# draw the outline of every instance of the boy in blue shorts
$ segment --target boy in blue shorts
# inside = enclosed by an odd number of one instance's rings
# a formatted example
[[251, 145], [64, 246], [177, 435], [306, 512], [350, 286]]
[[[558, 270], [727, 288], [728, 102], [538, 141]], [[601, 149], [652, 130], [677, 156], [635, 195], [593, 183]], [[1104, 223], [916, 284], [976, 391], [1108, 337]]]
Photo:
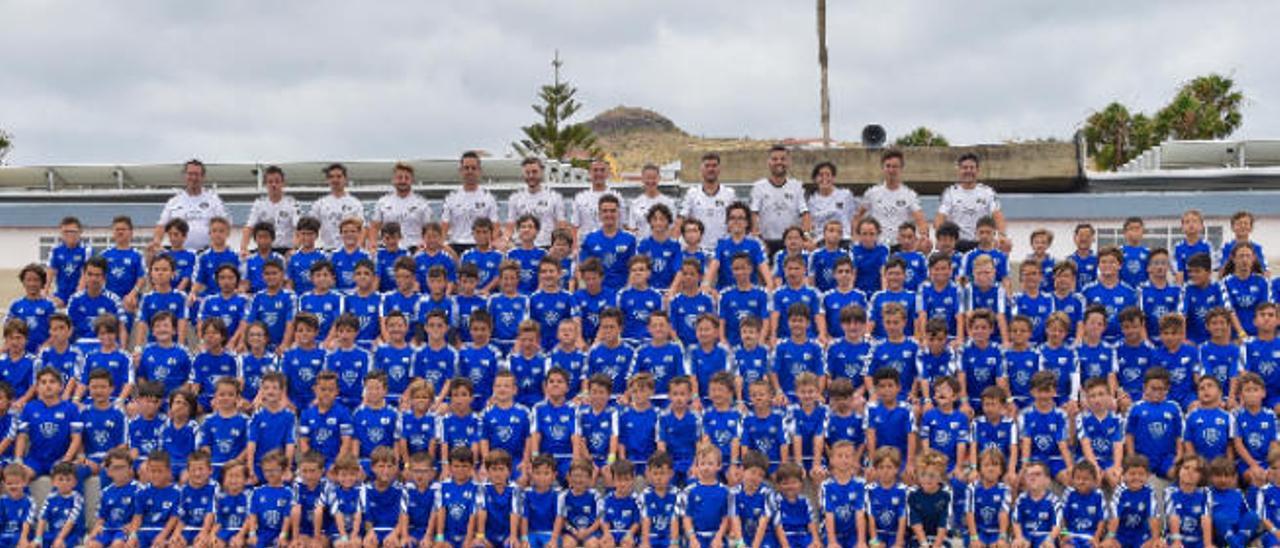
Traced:
[[78, 290], [84, 265], [94, 254], [86, 242], [81, 242], [82, 226], [80, 220], [75, 217], [69, 216], [62, 219], [59, 226], [60, 230], [59, 243], [51, 249], [47, 266], [47, 282], [46, 293], [52, 296], [60, 307], [65, 305], [72, 294]]
[[135, 529], [133, 525], [136, 510], [135, 501], [142, 486], [133, 480], [131, 458], [127, 448], [117, 447], [107, 454], [103, 464], [112, 483], [101, 491], [99, 504], [96, 514], [97, 522], [86, 537], [90, 540], [85, 545], [95, 548], [114, 546], [126, 542]]
[[577, 423], [575, 407], [566, 400], [570, 375], [564, 370], [554, 366], [547, 374], [543, 384], [544, 400], [533, 406], [530, 437], [534, 454], [545, 454], [554, 458], [558, 465], [557, 469], [566, 473], [574, 452], [574, 441]]
[[542, 548], [546, 546], [554, 546], [551, 541], [557, 518], [557, 503], [560, 491], [555, 487], [556, 479], [557, 461], [551, 455], [544, 453], [531, 458], [531, 478], [530, 485], [520, 491], [516, 502], [515, 509], [519, 517], [520, 540], [532, 548]]
[[359, 481], [362, 467], [354, 455], [342, 455], [334, 464], [330, 473], [337, 479], [324, 494], [314, 510], [315, 520], [335, 548], [354, 548], [360, 545], [363, 514], [363, 509], [361, 504], [362, 486]]
[[487, 453], [484, 463], [487, 476], [487, 481], [481, 485], [477, 506], [477, 518], [475, 526], [475, 536], [480, 542], [495, 546], [511, 546], [518, 537], [518, 520], [513, 519], [516, 509], [516, 484], [511, 481], [513, 466], [511, 455], [504, 449], [495, 449]]
[[48, 494], [37, 514], [32, 519], [36, 524], [33, 539], [42, 546], [78, 546], [84, 533], [84, 522], [81, 513], [83, 506], [83, 497], [76, 489], [77, 485], [75, 465], [70, 462], [60, 462], [52, 467], [51, 476], [54, 490]]
[[748, 389], [750, 397], [750, 412], [743, 416], [741, 426], [739, 448], [740, 453], [750, 450], [758, 451], [768, 458], [771, 470], [775, 470], [778, 465], [789, 460], [792, 456], [792, 443], [794, 428], [792, 421], [782, 409], [773, 407], [773, 402], [776, 395], [771, 384], [767, 380], [761, 379], [752, 383]]
[[606, 539], [604, 545], [625, 546], [635, 545], [641, 531], [641, 513], [638, 500], [633, 494], [635, 478], [634, 468], [629, 461], [614, 461], [610, 466], [612, 493], [601, 497], [600, 519], [603, 533]]
[[1065, 546], [1085, 548], [1102, 545], [1107, 525], [1108, 506], [1103, 494], [1099, 488], [1099, 471], [1091, 462], [1085, 461], [1077, 464], [1071, 471], [1072, 484], [1064, 493], [1058, 527], [1061, 531]]
[[618, 441], [617, 454], [620, 459], [629, 459], [638, 472], [642, 470], [649, 457], [657, 450], [657, 428], [658, 414], [651, 404], [654, 385], [652, 374], [642, 373], [629, 380], [629, 405], [618, 414]]
[[657, 452], [667, 452], [674, 461], [675, 484], [681, 486], [685, 484], [689, 471], [692, 466], [696, 448], [703, 429], [702, 417], [689, 409], [693, 392], [691, 379], [686, 376], [677, 376], [670, 382], [670, 404], [668, 408], [659, 412], [657, 423]]
[[[328, 486], [328, 482], [324, 478], [326, 461], [324, 456], [315, 450], [302, 453], [298, 467], [298, 473], [292, 485], [293, 503], [290, 515], [289, 536], [297, 541], [309, 544], [321, 542], [319, 533], [321, 530], [316, 528], [315, 510]], [[419, 536], [425, 535], [425, 529]], [[323, 510], [320, 517], [323, 521]]]
[[867, 525], [866, 536], [869, 545], [899, 546], [907, 540], [907, 488], [899, 482], [899, 472], [902, 467], [900, 452], [896, 447], [887, 446], [877, 449], [873, 454], [871, 460], [874, 470], [872, 474], [874, 481], [867, 489], [864, 507], [865, 521]]
[[1117, 488], [1111, 501], [1109, 533], [1120, 546], [1145, 546], [1153, 539], [1161, 538], [1163, 523], [1159, 516], [1162, 509], [1159, 505], [1154, 489], [1148, 484], [1148, 460], [1143, 455], [1128, 455], [1123, 462], [1123, 485]]
[[281, 372], [271, 371], [262, 376], [262, 384], [260, 389], [261, 405], [254, 413], [249, 421], [246, 455], [252, 464], [255, 475], [259, 480], [264, 479], [262, 465], [265, 455], [277, 450], [282, 451], [286, 462], [292, 462], [295, 450], [296, 415], [286, 407], [287, 403], [284, 393], [286, 380]]
[[725, 539], [729, 536], [732, 502], [729, 489], [719, 482], [718, 475], [721, 468], [721, 452], [713, 446], [705, 445], [698, 449], [695, 459], [694, 473], [699, 478], [697, 482], [685, 488], [679, 495], [677, 505], [677, 514], [683, 522], [682, 532], [690, 548], [710, 547], [724, 544]]
[[671, 457], [662, 451], [651, 456], [646, 466], [646, 488], [638, 497], [641, 518], [640, 525], [640, 543], [655, 548], [666, 548], [679, 545], [678, 524], [676, 517], [677, 493], [673, 490], [670, 482], [673, 476], [672, 461]]
[[819, 534], [819, 510], [802, 491], [803, 487], [804, 471], [798, 463], [786, 463], [778, 468], [774, 479], [779, 491], [774, 499], [770, 516], [775, 534], [781, 544], [785, 546], [813, 546], [821, 538]]
[[1032, 547], [1044, 546], [1057, 536], [1059, 513], [1058, 499], [1049, 489], [1052, 480], [1048, 466], [1043, 461], [1035, 460], [1026, 466], [1023, 473], [1026, 490], [1019, 495], [1013, 507], [1010, 522], [1013, 546]]
[[871, 455], [876, 455], [879, 449], [885, 447], [894, 447], [898, 452], [897, 461], [901, 463], [903, 454], [908, 456], [907, 470], [911, 471], [917, 443], [917, 435], [915, 431], [915, 418], [912, 409], [899, 400], [900, 383], [898, 373], [888, 366], [875, 371], [873, 376], [876, 401], [868, 405], [866, 434], [867, 446], [866, 452]]
[[285, 452], [277, 449], [269, 452], [259, 460], [263, 484], [254, 489], [249, 497], [248, 517], [243, 528], [251, 539], [256, 537], [258, 541], [257, 546], [271, 546], [288, 543], [287, 528], [290, 524], [293, 502], [293, 490], [283, 484], [284, 474], [288, 467], [288, 462]]
[[168, 539], [177, 525], [177, 515], [182, 492], [174, 483], [173, 473], [168, 452], [163, 449], [157, 449], [149, 454], [143, 467], [148, 483], [139, 490], [136, 500], [136, 511], [131, 528], [137, 536], [138, 546], [152, 546], [159, 540]]
[[1066, 413], [1055, 405], [1058, 383], [1056, 374], [1051, 371], [1042, 371], [1035, 374], [1032, 379], [1033, 404], [1019, 415], [1018, 426], [1021, 442], [1019, 453], [1022, 457], [1024, 466], [1033, 461], [1044, 462], [1052, 478], [1064, 485], [1068, 484], [1070, 477], [1067, 473], [1070, 466], [1074, 462], [1068, 442], [1068, 419]]
[[829, 451], [830, 459], [830, 476], [821, 484], [818, 497], [823, 511], [822, 521], [828, 544], [833, 542], [839, 546], [852, 546], [858, 543], [859, 539], [865, 539], [866, 532], [864, 523], [859, 517], [864, 510], [866, 484], [855, 475], [857, 463], [857, 452], [853, 442], [842, 440], [834, 443]]
[[405, 545], [397, 535], [407, 523], [407, 515], [403, 512], [407, 494], [404, 486], [398, 481], [399, 465], [395, 450], [387, 446], [382, 446], [375, 450], [371, 458], [372, 462], [373, 477], [362, 486], [361, 502], [363, 506], [361, 518], [363, 534], [356, 533], [363, 537], [363, 546]]
[[1166, 400], [1169, 388], [1169, 373], [1161, 367], [1154, 367], [1145, 374], [1143, 401], [1136, 402], [1129, 411], [1125, 424], [1126, 442], [1126, 453], [1143, 455], [1149, 460], [1152, 472], [1162, 477], [1171, 477], [1181, 441], [1183, 423], [1181, 409], [1176, 403]]
[[591, 476], [593, 467], [586, 460], [575, 460], [571, 466], [568, 476], [569, 489], [561, 492], [556, 504], [557, 516], [551, 539], [551, 546], [561, 546], [567, 548], [598, 546], [602, 526], [599, 509], [599, 499], [597, 493], [590, 489]]
[[21, 546], [28, 542], [31, 531], [30, 519], [37, 511], [34, 501], [27, 491], [29, 480], [29, 469], [18, 463], [12, 463], [4, 466], [3, 473], [0, 478], [3, 482], [3, 495], [0, 499], [0, 543], [6, 546]]
[[322, 371], [315, 377], [314, 384], [315, 399], [313, 404], [304, 409], [298, 421], [297, 440], [298, 450], [304, 455], [315, 452], [322, 457], [322, 468], [327, 468], [338, 456], [343, 447], [347, 445], [354, 434], [354, 429], [350, 411], [336, 401], [337, 391], [337, 374], [331, 371]]
[[74, 462], [81, 446], [83, 423], [76, 405], [61, 398], [62, 386], [61, 375], [55, 370], [46, 366], [37, 373], [36, 397], [23, 407], [19, 418], [17, 439], [15, 443], [14, 456], [31, 469], [37, 478], [49, 475], [56, 463]]
[[529, 442], [532, 428], [530, 412], [527, 408], [516, 403], [514, 399], [517, 388], [515, 373], [504, 368], [495, 375], [494, 386], [494, 394], [481, 417], [480, 455], [487, 462], [489, 453], [496, 450], [503, 450], [511, 462], [507, 466], [508, 473], [521, 468], [520, 464], [529, 458], [533, 446]]

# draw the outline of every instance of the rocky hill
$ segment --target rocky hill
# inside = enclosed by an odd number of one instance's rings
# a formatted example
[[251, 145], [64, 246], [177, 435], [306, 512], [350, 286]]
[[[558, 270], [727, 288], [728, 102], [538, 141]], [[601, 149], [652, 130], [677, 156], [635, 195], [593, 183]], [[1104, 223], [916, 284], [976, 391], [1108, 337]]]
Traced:
[[706, 138], [690, 135], [668, 118], [652, 110], [636, 107], [619, 106], [602, 112], [584, 123], [594, 131], [599, 146], [614, 159], [615, 167], [619, 172], [638, 172], [645, 163], [652, 163], [660, 165], [679, 159], [681, 152], [685, 150], [755, 148], [767, 145], [772, 142], [745, 138], [740, 139], [724, 138]]

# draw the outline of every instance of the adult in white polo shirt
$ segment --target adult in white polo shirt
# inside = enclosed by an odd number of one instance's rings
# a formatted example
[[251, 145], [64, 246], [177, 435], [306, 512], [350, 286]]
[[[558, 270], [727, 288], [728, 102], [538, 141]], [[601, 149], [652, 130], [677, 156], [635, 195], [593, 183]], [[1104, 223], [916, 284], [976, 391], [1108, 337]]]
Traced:
[[341, 247], [339, 226], [342, 220], [349, 218], [364, 220], [364, 205], [359, 199], [347, 192], [348, 179], [346, 167], [340, 163], [333, 163], [326, 167], [323, 171], [330, 189], [330, 193], [316, 200], [311, 206], [309, 215], [320, 221], [321, 227], [318, 235], [317, 248], [331, 250]]
[[[569, 213], [569, 221], [575, 232], [575, 241], [579, 243], [588, 235], [601, 227], [599, 211], [599, 200], [604, 194], [612, 195], [618, 198], [620, 204], [624, 203], [616, 190], [608, 188], [607, 184], [611, 169], [608, 163], [603, 159], [595, 158], [590, 165], [589, 172], [591, 183], [591, 187], [578, 192], [575, 196], [572, 203], [572, 209]], [[620, 219], [626, 219], [624, 211], [619, 211]]]
[[185, 244], [188, 249], [199, 250], [209, 247], [209, 221], [217, 216], [231, 221], [227, 208], [214, 190], [204, 188], [204, 181], [206, 173], [205, 165], [198, 159], [193, 159], [186, 162], [183, 170], [185, 187], [169, 199], [163, 209], [154, 231], [151, 246], [153, 252], [158, 251], [165, 236], [164, 227], [171, 220], [180, 218], [188, 222], [189, 230]]
[[701, 185], [688, 190], [681, 204], [677, 227], [682, 227], [684, 220], [695, 219], [703, 223], [704, 231], [700, 246], [709, 253], [714, 251], [717, 243], [726, 233], [726, 215], [727, 207], [738, 199], [733, 190], [720, 184], [719, 179], [721, 158], [717, 153], [709, 152], [702, 155], [700, 170], [702, 181]]
[[912, 221], [917, 229], [919, 251], [928, 251], [931, 247], [929, 227], [917, 193], [902, 182], [902, 170], [904, 166], [904, 157], [902, 151], [895, 149], [888, 149], [881, 154], [881, 162], [883, 178], [882, 182], [868, 189], [863, 195], [855, 218], [860, 219], [865, 216], [869, 216], [877, 221], [881, 227], [880, 243], [896, 249], [898, 238], [898, 227]]
[[935, 221], [935, 228], [949, 220], [960, 227], [960, 238], [956, 248], [963, 253], [976, 247], [976, 228], [978, 220], [987, 216], [993, 217], [996, 223], [999, 247], [1007, 252], [1011, 244], [1005, 234], [1006, 226], [1005, 220], [997, 194], [991, 187], [978, 182], [980, 161], [975, 153], [965, 153], [957, 160], [958, 182], [943, 191]]
[[837, 168], [833, 162], [825, 161], [819, 163], [813, 168], [811, 176], [817, 187], [815, 192], [808, 199], [808, 206], [812, 224], [813, 233], [812, 237], [815, 242], [820, 242], [826, 225], [833, 220], [842, 224], [842, 240], [852, 240], [852, 225], [858, 206], [858, 202], [849, 189], [835, 187]]
[[412, 191], [414, 179], [414, 170], [411, 165], [404, 163], [397, 163], [394, 168], [392, 177], [393, 191], [379, 198], [371, 217], [366, 236], [370, 251], [376, 250], [380, 237], [381, 226], [388, 222], [399, 222], [401, 229], [403, 246], [412, 250], [420, 248], [422, 240], [422, 228], [428, 221], [430, 210], [426, 200]]
[[264, 169], [264, 183], [268, 192], [254, 201], [242, 232], [240, 251], [242, 256], [247, 256], [254, 226], [262, 222], [272, 223], [275, 231], [274, 250], [282, 254], [294, 246], [294, 236], [296, 223], [300, 216], [298, 204], [294, 198], [284, 193], [285, 179], [284, 171], [278, 166], [272, 165]]
[[[648, 213], [655, 206], [661, 204], [668, 208], [672, 212], [676, 211], [675, 201], [669, 196], [662, 194], [659, 189], [660, 173], [658, 166], [651, 164], [646, 164], [642, 169], [641, 174], [642, 192], [630, 202], [626, 226], [636, 237], [638, 241], [650, 236], [651, 231], [648, 220]], [[674, 230], [674, 237], [679, 237], [679, 230]]]
[[445, 199], [441, 215], [441, 225], [447, 237], [447, 241], [456, 253], [460, 254], [474, 246], [473, 225], [477, 219], [486, 218], [494, 222], [499, 222], [499, 212], [497, 202], [491, 193], [480, 187], [483, 172], [479, 154], [473, 151], [467, 151], [460, 157], [459, 171], [463, 186], [450, 192]]
[[516, 219], [526, 214], [531, 215], [539, 220], [540, 229], [535, 241], [536, 246], [545, 248], [550, 246], [552, 233], [556, 228], [566, 226], [568, 215], [568, 207], [564, 199], [556, 192], [543, 185], [543, 164], [540, 159], [531, 157], [522, 160], [522, 173], [527, 187], [512, 194], [508, 199], [508, 216], [505, 233], [509, 244], [514, 237]]
[[769, 152], [768, 165], [769, 175], [755, 182], [752, 187], [750, 197], [750, 204], [754, 219], [754, 226], [759, 237], [766, 243], [770, 256], [782, 248], [783, 233], [791, 226], [800, 226], [807, 235], [811, 230], [808, 206], [805, 200], [803, 184], [799, 181], [788, 176], [790, 157], [788, 149], [781, 145], [774, 145]]

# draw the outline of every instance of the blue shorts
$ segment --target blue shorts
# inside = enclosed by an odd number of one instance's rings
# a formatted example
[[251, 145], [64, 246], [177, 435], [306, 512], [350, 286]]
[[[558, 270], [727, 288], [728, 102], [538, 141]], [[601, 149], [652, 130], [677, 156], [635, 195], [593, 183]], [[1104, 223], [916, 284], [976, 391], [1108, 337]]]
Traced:
[[376, 527], [372, 529], [379, 545], [381, 545], [388, 535], [394, 532], [394, 528], [384, 528]]
[[103, 546], [109, 546], [115, 542], [118, 541], [124, 542], [128, 540], [128, 535], [121, 529], [105, 529], [93, 538], [95, 541]]
[[233, 537], [240, 533], [240, 529], [220, 529], [217, 534], [217, 537], [224, 542], [229, 542], [231, 539]]
[[789, 546], [796, 547], [808, 547], [812, 542], [812, 538], [808, 531], [803, 532], [789, 532], [785, 533]]
[[144, 527], [139, 529], [137, 533], [139, 546], [149, 546], [153, 545], [156, 538], [162, 531], [161, 529], [146, 528]]
[[543, 548], [551, 545], [552, 532], [531, 532], [527, 535], [528, 539], [528, 542], [531, 548]]

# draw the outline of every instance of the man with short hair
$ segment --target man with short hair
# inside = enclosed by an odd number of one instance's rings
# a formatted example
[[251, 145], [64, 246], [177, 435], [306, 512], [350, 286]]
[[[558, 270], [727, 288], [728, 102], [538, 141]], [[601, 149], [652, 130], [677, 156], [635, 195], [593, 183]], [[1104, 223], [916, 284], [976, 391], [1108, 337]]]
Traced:
[[704, 229], [701, 248], [708, 253], [714, 252], [717, 242], [726, 234], [726, 224], [725, 213], [728, 206], [738, 199], [732, 189], [719, 183], [721, 157], [717, 153], [709, 152], [702, 156], [700, 170], [702, 181], [701, 185], [688, 190], [680, 207], [680, 219], [676, 226], [681, 227], [685, 219], [697, 219], [703, 223]]
[[806, 235], [811, 232], [810, 219], [802, 182], [788, 176], [790, 157], [788, 149], [781, 145], [774, 145], [769, 152], [768, 163], [769, 175], [755, 182], [752, 187], [750, 197], [751, 210], [754, 217], [753, 226], [757, 234], [766, 243], [770, 257], [783, 247], [783, 233], [792, 226], [800, 226]]
[[389, 222], [399, 222], [401, 229], [403, 246], [414, 252], [422, 245], [422, 228], [428, 221], [430, 211], [428, 201], [412, 191], [414, 179], [414, 169], [411, 165], [401, 162], [394, 166], [392, 179], [393, 191], [379, 198], [374, 208], [366, 234], [366, 241], [372, 254], [377, 248], [380, 238], [380, 231], [383, 224]]
[[599, 260], [604, 268], [604, 287], [606, 291], [615, 292], [624, 288], [627, 284], [631, 258], [636, 255], [638, 242], [635, 236], [622, 230], [620, 223], [620, 208], [621, 202], [616, 196], [604, 195], [598, 201], [598, 215], [601, 221], [601, 227], [583, 237], [578, 260], [580, 264], [591, 258]]
[[917, 249], [926, 253], [931, 247], [929, 226], [918, 196], [914, 190], [904, 184], [902, 180], [902, 170], [905, 164], [902, 151], [895, 149], [889, 149], [881, 154], [881, 162], [883, 178], [882, 182], [868, 189], [861, 200], [855, 219], [859, 219], [868, 215], [879, 223], [881, 227], [880, 243], [890, 246], [893, 251], [897, 251], [898, 227], [907, 222], [914, 222], [918, 233]]
[[[632, 200], [628, 208], [626, 226], [640, 241], [648, 237], [651, 232], [648, 220], [648, 213], [655, 206], [660, 204], [665, 206], [671, 211], [676, 211], [675, 202], [671, 197], [661, 193], [658, 187], [660, 180], [660, 171], [657, 165], [647, 163], [642, 169], [641, 174], [642, 192]], [[678, 238], [679, 233], [678, 226], [675, 231]]]
[[957, 251], [966, 252], [977, 246], [976, 228], [978, 220], [989, 215], [995, 220], [998, 234], [998, 246], [1007, 253], [1011, 250], [1011, 244], [1006, 235], [1006, 222], [996, 192], [991, 187], [978, 182], [980, 161], [977, 155], [971, 152], [962, 154], [957, 161], [958, 175], [958, 182], [947, 188], [941, 196], [938, 210], [934, 224], [936, 228], [949, 220], [960, 227], [960, 239], [957, 245]]
[[284, 194], [285, 178], [284, 170], [272, 164], [264, 169], [264, 181], [267, 191], [266, 196], [259, 197], [254, 201], [244, 227], [240, 244], [240, 252], [243, 258], [249, 255], [249, 243], [252, 237], [252, 229], [257, 223], [264, 222], [271, 223], [275, 230], [275, 252], [282, 253], [293, 247], [295, 226], [300, 215], [298, 205], [294, 197]]
[[230, 222], [231, 217], [224, 204], [215, 191], [203, 187], [206, 171], [205, 165], [199, 159], [190, 159], [183, 165], [184, 187], [168, 200], [156, 224], [150, 249], [151, 255], [159, 251], [165, 235], [165, 227], [171, 220], [181, 218], [188, 223], [188, 235], [185, 245], [188, 249], [199, 250], [209, 247], [209, 221], [215, 217], [227, 218]]
[[527, 187], [512, 194], [508, 199], [508, 220], [505, 231], [506, 239], [508, 243], [515, 233], [515, 221], [523, 215], [529, 214], [539, 219], [540, 228], [534, 244], [538, 247], [545, 248], [550, 246], [552, 232], [557, 228], [565, 227], [568, 215], [566, 203], [559, 194], [543, 185], [543, 163], [539, 158], [529, 157], [522, 160], [522, 171]]
[[339, 226], [342, 220], [349, 218], [364, 220], [364, 206], [359, 199], [347, 192], [347, 169], [342, 163], [333, 163], [326, 167], [323, 171], [330, 189], [330, 193], [314, 201], [308, 215], [320, 220], [321, 226], [318, 236], [317, 247], [329, 250], [337, 249], [341, 246]]
[[441, 215], [441, 225], [450, 246], [459, 255], [475, 245], [472, 229], [475, 221], [481, 218], [498, 219], [499, 212], [497, 201], [489, 191], [479, 187], [483, 173], [480, 155], [474, 151], [467, 151], [462, 154], [459, 165], [459, 173], [463, 184], [462, 188], [451, 191], [445, 199]]
[[[613, 189], [608, 188], [607, 184], [611, 169], [610, 165], [603, 158], [594, 158], [590, 164], [589, 173], [591, 181], [591, 187], [578, 192], [574, 198], [570, 214], [570, 222], [575, 232], [575, 243], [580, 244], [587, 235], [600, 228], [599, 209], [599, 200], [601, 196], [608, 194], [617, 197], [620, 203], [624, 203], [621, 196]], [[620, 211], [621, 217], [625, 219], [625, 211]]]

